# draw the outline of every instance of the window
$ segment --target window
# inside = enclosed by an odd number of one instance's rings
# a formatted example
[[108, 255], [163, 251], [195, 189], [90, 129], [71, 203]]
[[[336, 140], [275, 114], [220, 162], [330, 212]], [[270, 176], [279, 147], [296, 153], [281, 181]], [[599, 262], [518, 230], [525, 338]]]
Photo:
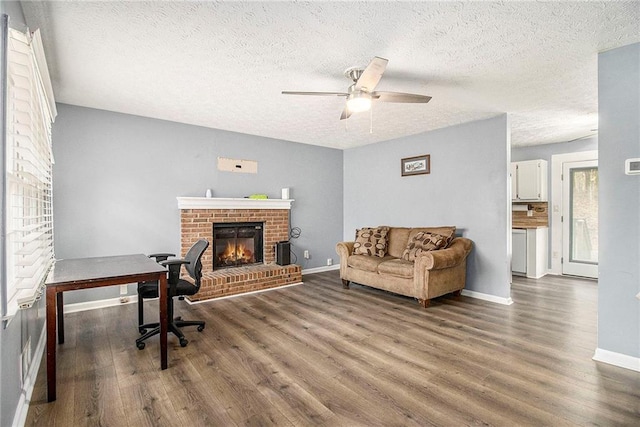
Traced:
[[4, 265], [2, 312], [4, 318], [13, 316], [19, 308], [29, 307], [41, 296], [47, 274], [53, 263], [52, 173], [51, 126], [56, 113], [49, 78], [39, 33], [25, 34], [9, 28], [6, 34], [6, 88], [3, 147], [4, 153], [4, 207], [5, 233], [3, 245], [5, 254]]

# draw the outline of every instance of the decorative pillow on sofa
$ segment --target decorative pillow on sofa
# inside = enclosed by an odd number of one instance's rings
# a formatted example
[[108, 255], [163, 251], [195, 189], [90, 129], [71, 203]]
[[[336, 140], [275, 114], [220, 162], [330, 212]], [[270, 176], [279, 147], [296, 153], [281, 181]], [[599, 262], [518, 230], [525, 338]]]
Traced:
[[390, 227], [383, 226], [375, 228], [368, 228], [368, 227], [356, 230], [356, 236], [353, 253], [355, 255], [374, 255], [380, 257], [385, 257], [387, 246], [387, 235]]
[[452, 239], [448, 236], [444, 236], [436, 233], [418, 232], [409, 242], [401, 258], [407, 261], [415, 261], [415, 258], [423, 252], [437, 250], [446, 248]]

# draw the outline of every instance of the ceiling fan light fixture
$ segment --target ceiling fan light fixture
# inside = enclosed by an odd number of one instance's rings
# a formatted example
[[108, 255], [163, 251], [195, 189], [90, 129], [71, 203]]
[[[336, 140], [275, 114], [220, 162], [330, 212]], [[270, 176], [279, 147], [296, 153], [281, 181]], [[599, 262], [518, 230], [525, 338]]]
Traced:
[[347, 107], [350, 112], [361, 112], [369, 110], [371, 107], [371, 97], [368, 93], [362, 92], [354, 92], [349, 95], [347, 102]]

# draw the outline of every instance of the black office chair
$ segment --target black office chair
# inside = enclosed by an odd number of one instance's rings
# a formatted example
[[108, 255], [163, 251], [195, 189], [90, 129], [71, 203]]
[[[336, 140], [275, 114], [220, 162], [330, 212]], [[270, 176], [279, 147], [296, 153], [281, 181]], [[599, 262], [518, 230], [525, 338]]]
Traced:
[[[202, 331], [205, 326], [205, 321], [186, 321], [179, 317], [173, 318], [174, 310], [173, 297], [178, 296], [181, 300], [186, 295], [194, 295], [199, 291], [201, 282], [202, 270], [201, 257], [210, 244], [207, 240], [200, 239], [191, 247], [183, 259], [174, 259], [168, 260], [167, 258], [174, 255], [166, 253], [149, 255], [169, 268], [168, 285], [168, 313], [169, 321], [168, 330], [179, 338], [181, 347], [185, 347], [189, 342], [179, 328], [187, 326], [198, 326], [197, 330]], [[143, 299], [155, 298], [159, 296], [157, 280], [150, 282], [142, 282], [138, 284], [138, 302], [139, 332], [143, 335], [136, 340], [136, 346], [141, 350], [145, 348], [145, 339], [160, 333], [159, 323], [143, 324], [143, 312], [142, 303]], [[193, 279], [194, 283], [180, 278], [180, 271], [183, 264], [190, 277]]]

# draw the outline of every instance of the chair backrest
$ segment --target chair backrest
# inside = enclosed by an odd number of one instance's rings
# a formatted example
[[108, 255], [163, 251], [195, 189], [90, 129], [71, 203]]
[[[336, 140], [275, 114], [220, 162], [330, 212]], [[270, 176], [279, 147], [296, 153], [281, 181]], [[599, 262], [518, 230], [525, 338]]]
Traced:
[[201, 258], [205, 251], [209, 247], [209, 242], [204, 239], [200, 239], [191, 247], [183, 259], [189, 261], [189, 264], [185, 264], [184, 266], [190, 276], [194, 279], [196, 287], [200, 288], [200, 280], [202, 276], [202, 267]]

